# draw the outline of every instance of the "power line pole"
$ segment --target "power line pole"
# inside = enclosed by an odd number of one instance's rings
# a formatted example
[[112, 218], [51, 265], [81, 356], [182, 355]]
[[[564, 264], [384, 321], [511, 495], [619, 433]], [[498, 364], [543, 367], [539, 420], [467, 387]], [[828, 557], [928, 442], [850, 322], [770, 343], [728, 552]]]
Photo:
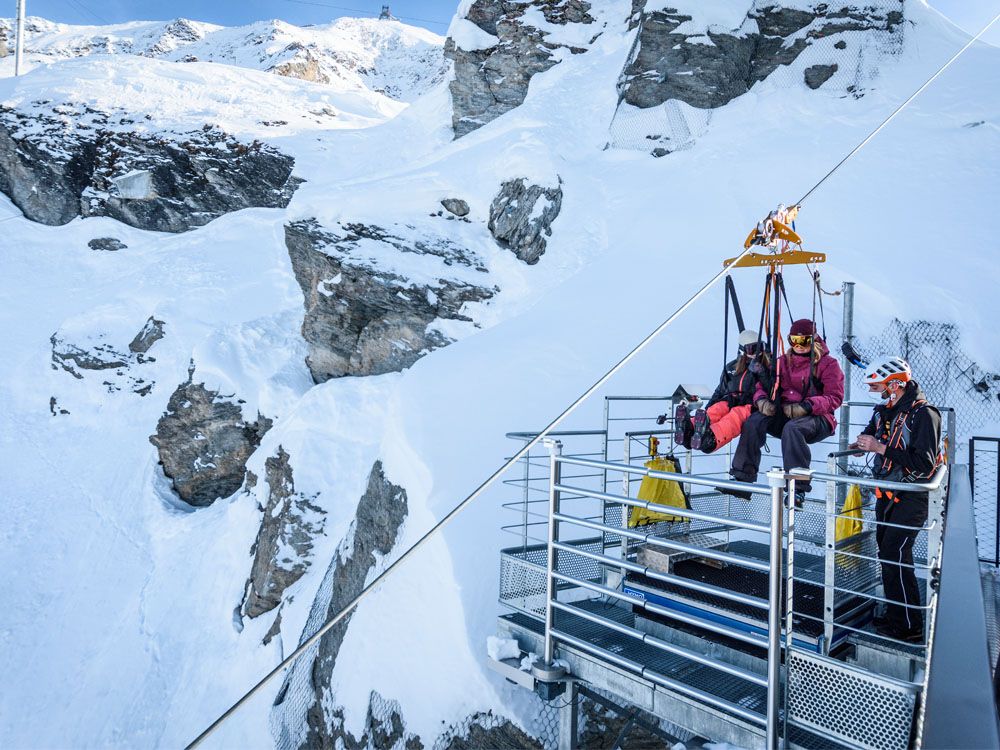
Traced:
[[25, 21], [25, 0], [17, 0], [17, 16], [16, 29], [15, 52], [15, 76], [20, 75], [22, 62], [23, 50], [23, 40]]

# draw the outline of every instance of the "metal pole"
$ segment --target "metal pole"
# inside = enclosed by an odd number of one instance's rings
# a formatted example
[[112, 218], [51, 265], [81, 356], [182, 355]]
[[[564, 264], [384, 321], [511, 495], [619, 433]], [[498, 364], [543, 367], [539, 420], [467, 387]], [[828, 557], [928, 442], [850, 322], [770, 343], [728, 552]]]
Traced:
[[[851, 418], [851, 408], [849, 404], [851, 397], [851, 364], [847, 359], [846, 355], [842, 355], [841, 359], [844, 376], [844, 405], [841, 412], [841, 421], [839, 427], [839, 451], [846, 451], [850, 442]], [[845, 342], [853, 343], [854, 294], [855, 282], [844, 282], [842, 287], [844, 299], [843, 308], [842, 337]], [[837, 499], [842, 503], [846, 497], [847, 485], [837, 484]], [[842, 456], [839, 461], [841, 472], [846, 473], [848, 468], [849, 460], [848, 456]]]
[[523, 459], [524, 463], [524, 479], [523, 502], [523, 521], [522, 550], [526, 555], [528, 536], [529, 510], [530, 490], [531, 483], [530, 480], [531, 454], [530, 449]]
[[558, 750], [577, 750], [578, 746], [579, 703], [577, 682], [570, 680], [567, 685], [565, 694], [562, 698], [564, 702], [559, 708], [558, 717], [559, 722], [558, 741]]
[[554, 544], [558, 539], [557, 521], [554, 516], [559, 510], [559, 491], [555, 488], [561, 481], [561, 464], [558, 460], [562, 453], [562, 443], [558, 440], [546, 439], [545, 444], [550, 452], [550, 478], [547, 561], [546, 600], [545, 635], [544, 660], [546, 667], [551, 667], [554, 656], [554, 642], [552, 636], [554, 609], [551, 604], [556, 595], [554, 572], [556, 568], [556, 557], [557, 553]]
[[15, 45], [15, 76], [19, 76], [21, 72], [23, 52], [23, 41], [25, 21], [25, 0], [17, 0], [16, 38]]
[[780, 679], [781, 651], [781, 599], [783, 526], [783, 494], [785, 487], [785, 474], [779, 469], [772, 469], [767, 475], [771, 493], [770, 559], [769, 572], [769, 592], [767, 678], [766, 747], [770, 750], [777, 750], [780, 745], [778, 726], [779, 709], [781, 700]]
[[[785, 632], [784, 651], [785, 655], [784, 666], [785, 677], [784, 708], [783, 736], [788, 737], [789, 707], [790, 698], [789, 693], [790, 680], [788, 679], [793, 641], [794, 591], [795, 503], [790, 501], [787, 505], [787, 542], [784, 579], [785, 585]], [[788, 483], [788, 492], [787, 497], [794, 498], [796, 490], [796, 480], [792, 477]]]

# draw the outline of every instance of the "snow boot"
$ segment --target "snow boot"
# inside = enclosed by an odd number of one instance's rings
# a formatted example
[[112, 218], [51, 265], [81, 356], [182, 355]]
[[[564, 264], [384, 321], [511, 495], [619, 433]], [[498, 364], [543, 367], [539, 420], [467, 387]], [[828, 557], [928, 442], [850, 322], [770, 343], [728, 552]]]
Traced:
[[706, 431], [710, 432], [709, 425], [709, 420], [705, 408], [699, 408], [695, 413], [692, 422], [692, 433], [690, 441], [690, 446], [692, 450], [701, 450]]
[[674, 412], [674, 440], [675, 444], [683, 447], [690, 448], [691, 443], [692, 429], [691, 420], [688, 414], [687, 406], [682, 403], [676, 406]]
[[717, 448], [717, 442], [714, 432], [710, 427], [703, 432], [700, 443], [700, 450], [704, 453], [708, 454], [714, 452]]

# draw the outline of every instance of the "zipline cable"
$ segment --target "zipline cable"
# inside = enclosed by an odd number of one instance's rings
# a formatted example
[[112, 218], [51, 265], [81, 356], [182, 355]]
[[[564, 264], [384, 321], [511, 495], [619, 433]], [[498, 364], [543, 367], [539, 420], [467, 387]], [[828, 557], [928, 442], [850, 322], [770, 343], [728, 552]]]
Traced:
[[[503, 474], [524, 456], [622, 368], [642, 351], [684, 312], [727, 274], [736, 263], [751, 252], [750, 246], [742, 251], [730, 264], [714, 276], [626, 355], [565, 409], [522, 448], [484, 481], [470, 494], [429, 529], [367, 585], [345, 606], [258, 682], [189, 744], [185, 750], [192, 750], [198, 746], [268, 683], [296, 660], [355, 609], [361, 602], [405, 561], [475, 500]], [[867, 137], [814, 185], [796, 204], [801, 205], [817, 188], [865, 145], [1000, 18], [999, 14], [936, 72]]]

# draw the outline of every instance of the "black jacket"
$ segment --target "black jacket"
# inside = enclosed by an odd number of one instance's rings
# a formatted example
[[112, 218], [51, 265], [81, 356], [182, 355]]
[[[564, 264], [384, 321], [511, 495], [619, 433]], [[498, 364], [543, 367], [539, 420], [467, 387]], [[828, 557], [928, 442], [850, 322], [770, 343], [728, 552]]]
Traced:
[[735, 372], [738, 360], [731, 360], [723, 369], [719, 382], [707, 405], [711, 406], [724, 400], [730, 408], [737, 406], [752, 404], [755, 390], [761, 374], [753, 370], [764, 368], [753, 368], [753, 361], [747, 369], [740, 373]]
[[876, 406], [871, 420], [862, 433], [874, 436], [879, 442], [887, 446], [884, 456], [875, 456], [873, 476], [891, 481], [925, 481], [931, 477], [937, 465], [940, 449], [941, 415], [935, 407], [930, 406], [916, 381], [910, 381], [901, 397], [892, 408], [886, 403]]

